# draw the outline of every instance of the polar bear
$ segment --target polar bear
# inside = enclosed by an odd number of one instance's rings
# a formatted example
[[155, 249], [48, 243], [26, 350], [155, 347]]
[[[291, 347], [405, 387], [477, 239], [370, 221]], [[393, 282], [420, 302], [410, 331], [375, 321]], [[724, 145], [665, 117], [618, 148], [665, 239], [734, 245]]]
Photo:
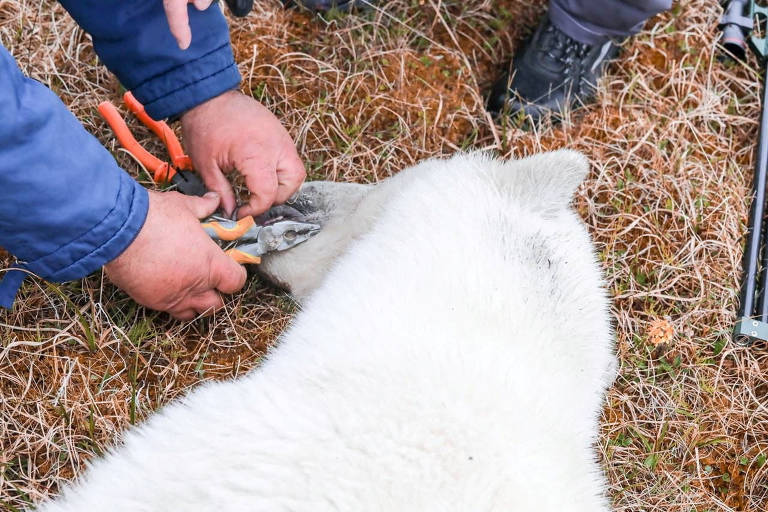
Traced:
[[613, 376], [614, 355], [608, 303], [592, 246], [582, 222], [567, 204], [588, 168], [585, 158], [572, 151], [556, 151], [506, 163], [481, 154], [461, 154], [446, 160], [427, 160], [375, 187], [307, 183], [296, 206], [326, 225], [318, 236], [290, 251], [265, 259], [263, 271], [302, 298], [301, 310], [261, 367], [238, 379], [202, 385], [125, 434], [123, 442], [97, 461], [56, 500], [39, 506], [42, 512], [293, 511], [476, 511], [597, 512], [611, 509], [604, 493], [605, 481], [593, 450], [604, 393]]

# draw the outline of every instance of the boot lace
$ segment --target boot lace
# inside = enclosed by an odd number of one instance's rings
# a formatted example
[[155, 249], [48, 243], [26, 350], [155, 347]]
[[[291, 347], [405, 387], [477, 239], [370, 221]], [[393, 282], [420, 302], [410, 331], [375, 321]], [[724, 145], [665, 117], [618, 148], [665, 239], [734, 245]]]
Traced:
[[544, 58], [559, 66], [563, 73], [575, 83], [580, 85], [581, 63], [591, 49], [590, 45], [579, 42], [571, 38], [550, 23], [545, 29], [541, 39], [541, 44], [539, 49], [543, 54]]

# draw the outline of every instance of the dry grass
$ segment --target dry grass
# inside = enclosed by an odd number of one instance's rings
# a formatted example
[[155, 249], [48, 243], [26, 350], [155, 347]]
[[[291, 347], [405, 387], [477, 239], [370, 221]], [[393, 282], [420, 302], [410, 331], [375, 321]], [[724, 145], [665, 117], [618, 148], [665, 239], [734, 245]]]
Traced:
[[[625, 45], [623, 56], [603, 82], [598, 103], [578, 111], [559, 125], [546, 124], [532, 131], [492, 124], [483, 107], [483, 93], [512, 55], [517, 43], [544, 8], [543, 1], [393, 0], [385, 10], [352, 17], [319, 18], [281, 9], [275, 0], [259, 2], [248, 20], [233, 22], [233, 40], [245, 80], [243, 87], [285, 119], [313, 178], [369, 182], [382, 179], [421, 159], [470, 147], [489, 148], [511, 157], [564, 146], [581, 149], [593, 160], [593, 172], [575, 202], [594, 235], [613, 295], [621, 366], [619, 379], [608, 397], [599, 447], [617, 510], [672, 511], [763, 510], [768, 499], [768, 415], [765, 378], [768, 362], [765, 349], [738, 349], [727, 340], [736, 304], [739, 267], [759, 109], [756, 67], [725, 67], [716, 60], [715, 36], [719, 9], [714, 1], [688, 0], [648, 23], [647, 30]], [[135, 306], [97, 274], [83, 281], [56, 286], [34, 281], [24, 287], [14, 310], [0, 316], [0, 509], [17, 510], [54, 492], [63, 479], [70, 478], [130, 424], [202, 380], [240, 375], [257, 364], [264, 348], [275, 339], [294, 309], [290, 299], [254, 280], [248, 290], [230, 299], [227, 310], [213, 318], [183, 325]], [[0, 0], [0, 40], [18, 59], [24, 71], [52, 87], [85, 125], [113, 150], [115, 143], [94, 110], [101, 99], [117, 99], [118, 84], [97, 62], [87, 37], [56, 5], [25, 0]], [[119, 162], [138, 177], [136, 165], [118, 151]]]

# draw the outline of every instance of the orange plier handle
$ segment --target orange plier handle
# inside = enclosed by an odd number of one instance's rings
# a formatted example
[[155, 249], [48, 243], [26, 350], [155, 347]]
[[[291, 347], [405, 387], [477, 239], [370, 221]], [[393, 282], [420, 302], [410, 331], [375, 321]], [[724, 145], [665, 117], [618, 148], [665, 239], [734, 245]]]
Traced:
[[252, 216], [248, 216], [236, 221], [232, 220], [208, 220], [201, 223], [201, 226], [211, 238], [217, 241], [225, 241], [229, 242], [238, 240], [249, 234], [250, 231], [255, 231], [254, 235], [257, 235], [260, 228], [256, 225], [255, 221]]
[[100, 113], [116, 135], [122, 147], [131, 154], [146, 168], [151, 172], [155, 181], [161, 183], [170, 182], [177, 170], [192, 170], [191, 159], [184, 154], [181, 144], [171, 128], [165, 122], [152, 119], [146, 112], [143, 106], [130, 92], [126, 92], [123, 97], [125, 103], [141, 122], [157, 135], [164, 143], [171, 159], [171, 163], [164, 162], [147, 151], [135, 138], [117, 109], [111, 102], [106, 101], [99, 104], [98, 109]]
[[253, 255], [245, 251], [241, 250], [237, 247], [235, 247], [225, 251], [226, 254], [236, 262], [240, 264], [261, 264], [261, 257]]
[[147, 114], [143, 105], [134, 97], [130, 91], [126, 91], [123, 97], [124, 102], [128, 108], [138, 119], [161, 139], [167, 148], [172, 164], [176, 169], [185, 170], [192, 170], [192, 166], [191, 159], [184, 152], [180, 142], [171, 128], [163, 121], [157, 121], [153, 119]]
[[[231, 242], [239, 240], [250, 235], [254, 240], [260, 229], [256, 224], [252, 216], [248, 216], [236, 221], [231, 221], [211, 220], [201, 223], [201, 226], [204, 230], [214, 241], [221, 242]], [[261, 258], [242, 250], [236, 246], [226, 250], [226, 254], [240, 264], [257, 264], [261, 262]]]

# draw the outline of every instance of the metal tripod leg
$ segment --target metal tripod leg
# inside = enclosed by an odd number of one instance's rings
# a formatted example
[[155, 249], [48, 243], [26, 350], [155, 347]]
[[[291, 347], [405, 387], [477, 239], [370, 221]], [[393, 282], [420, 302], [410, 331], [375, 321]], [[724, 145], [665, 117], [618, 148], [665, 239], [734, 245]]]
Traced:
[[[758, 147], [753, 182], [753, 198], [750, 213], [747, 240], [743, 260], [743, 273], [740, 306], [738, 317], [733, 333], [734, 342], [740, 345], [748, 345], [757, 340], [768, 341], [768, 297], [766, 297], [766, 270], [768, 270], [768, 248], [763, 239], [763, 223], [766, 207], [766, 183], [768, 175], [768, 119], [764, 108], [761, 117]], [[765, 74], [763, 90], [763, 106], [768, 105], [768, 73]], [[762, 279], [758, 279], [758, 264], [761, 251], [763, 263]], [[759, 297], [759, 304], [756, 308], [755, 302]]]

